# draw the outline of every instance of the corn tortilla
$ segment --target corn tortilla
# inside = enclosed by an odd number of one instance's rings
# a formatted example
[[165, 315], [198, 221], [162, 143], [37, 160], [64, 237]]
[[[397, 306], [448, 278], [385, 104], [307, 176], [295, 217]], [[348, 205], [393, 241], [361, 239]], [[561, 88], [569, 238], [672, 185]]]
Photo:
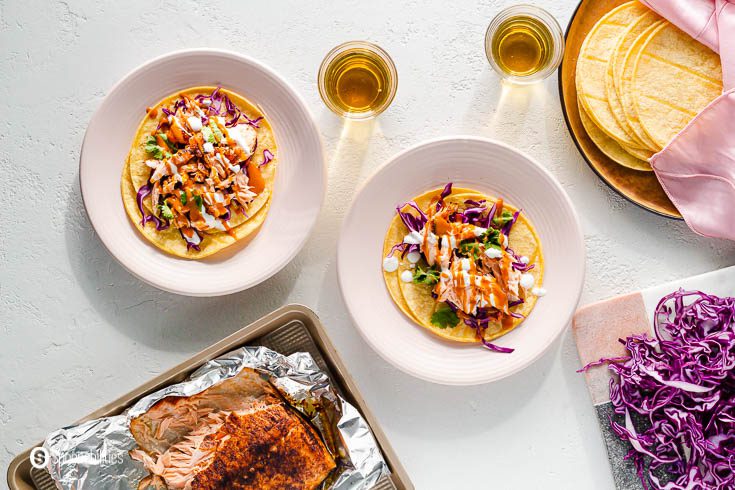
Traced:
[[[431, 295], [432, 286], [412, 282], [408, 283], [400, 279], [401, 273], [406, 270], [412, 270], [407, 260], [400, 260], [398, 271], [390, 272], [383, 271], [386, 287], [394, 302], [409, 318], [422, 327], [445, 339], [466, 343], [477, 343], [476, 330], [461, 322], [456, 326], [443, 329], [431, 324], [431, 316], [439, 305]], [[519, 256], [526, 255], [536, 266], [528, 272], [534, 275], [536, 285], [541, 287], [543, 279], [543, 261], [541, 245], [537, 234], [530, 222], [521, 214], [510, 232], [509, 245]], [[399, 243], [409, 231], [397, 214], [390, 223], [383, 245], [383, 258], [387, 255], [395, 244]], [[463, 202], [468, 199], [479, 200], [484, 199], [492, 203], [498, 200], [470, 189], [454, 188], [453, 193], [444, 200], [448, 202]], [[484, 340], [489, 341], [504, 335], [517, 327], [523, 322], [523, 318], [515, 319], [505, 326], [492, 323], [484, 333]], [[426, 209], [432, 200], [441, 193], [442, 189], [436, 189], [425, 193], [413, 199], [421, 209]], [[524, 303], [510, 309], [527, 317], [536, 303], [536, 297], [530, 294]], [[513, 212], [517, 209], [505, 203], [503, 209]], [[427, 267], [423, 259], [418, 264]]]

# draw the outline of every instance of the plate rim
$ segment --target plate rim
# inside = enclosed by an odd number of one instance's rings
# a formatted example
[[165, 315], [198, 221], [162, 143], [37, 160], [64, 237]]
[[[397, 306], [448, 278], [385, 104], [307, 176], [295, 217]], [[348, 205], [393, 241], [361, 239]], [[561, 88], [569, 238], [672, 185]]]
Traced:
[[[586, 245], [579, 215], [570, 197], [551, 171], [525, 152], [496, 139], [476, 135], [454, 134], [422, 140], [394, 154], [379, 166], [358, 186], [340, 227], [337, 249], [336, 271], [341, 296], [352, 321], [363, 340], [387, 363], [400, 371], [427, 382], [450, 386], [472, 386], [488, 384], [510, 377], [528, 368], [543, 356], [570, 326], [582, 296], [586, 274]], [[504, 148], [519, 155], [541, 170], [554, 184], [560, 192], [571, 213], [576, 230], [576, 237], [582, 251], [580, 275], [574, 300], [563, 326], [543, 348], [520, 364], [501, 374], [482, 378], [481, 380], [469, 381], [438, 379], [425, 375], [419, 370], [400, 365], [387, 357], [364, 333], [351, 308], [344, 287], [342, 267], [342, 242], [348, 220], [356, 203], [365, 189], [376, 176], [407, 154], [426, 146], [449, 141], [472, 141]]]
[[[324, 139], [315, 121], [313, 114], [302, 95], [296, 90], [294, 86], [272, 68], [251, 56], [228, 49], [199, 47], [201, 48], [185, 48], [166, 52], [136, 65], [112, 85], [93, 112], [86, 126], [80, 149], [78, 168], [78, 179], [83, 207], [88, 220], [107, 253], [130, 274], [143, 282], [163, 291], [188, 297], [216, 297], [229, 295], [249, 289], [268, 280], [289, 264], [301, 250], [311, 235], [323, 208], [326, 197], [327, 179], [327, 168]], [[96, 120], [110, 97], [119, 87], [132, 78], [164, 60], [201, 54], [206, 55], [223, 55], [255, 66], [283, 85], [291, 94], [307, 115], [310, 128], [316, 137], [318, 151], [320, 155], [321, 181], [321, 192], [317, 210], [307, 230], [290, 252], [276, 266], [260, 277], [243, 283], [235, 287], [222, 290], [198, 291], [190, 291], [183, 288], [173, 288], [165, 286], [150, 278], [144, 277], [131, 269], [122, 259], [112, 252], [105, 239], [97, 231], [95, 224], [90, 215], [84, 193], [82, 171], [84, 164], [84, 154], [90, 127]]]
[[[679, 221], [683, 221], [683, 217], [680, 215], [669, 214], [653, 208], [628, 196], [624, 192], [614, 185], [596, 169], [583, 149], [576, 134], [573, 130], [569, 118], [566, 105], [566, 101], [563, 89], [563, 78], [562, 73], [567, 57], [567, 49], [564, 54], [557, 70], [557, 83], [561, 109], [567, 130], [573, 141], [579, 153], [587, 165], [604, 184], [626, 200], [643, 209], [656, 215], [669, 219]], [[581, 7], [586, 0], [580, 0], [574, 10], [564, 32], [564, 42], [566, 47], [570, 30], [578, 15]]]

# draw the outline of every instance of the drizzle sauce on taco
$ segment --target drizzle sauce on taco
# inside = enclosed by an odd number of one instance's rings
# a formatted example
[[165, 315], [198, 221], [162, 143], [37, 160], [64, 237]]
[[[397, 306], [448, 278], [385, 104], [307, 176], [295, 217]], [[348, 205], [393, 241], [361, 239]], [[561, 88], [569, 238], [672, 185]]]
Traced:
[[445, 338], [466, 342], [477, 342], [494, 351], [509, 352], [513, 350], [495, 345], [489, 342], [518, 326], [531, 310], [537, 298], [546, 292], [541, 286], [543, 274], [543, 261], [538, 237], [530, 224], [521, 213], [499, 199], [493, 199], [471, 190], [454, 191], [450, 182], [442, 189], [429, 192], [398, 207], [384, 244], [383, 272], [389, 292], [400, 308], [418, 323]]
[[[136, 136], [123, 177], [123, 196], [126, 200], [125, 181], [129, 180], [133, 187], [137, 212], [137, 224], [147, 238], [166, 251], [191, 258], [208, 255], [242, 238], [258, 228], [251, 226], [240, 228], [249, 220], [266, 209], [275, 173], [275, 144], [269, 125], [257, 109], [239, 96], [220, 87], [202, 88], [182, 91], [165, 99], [154, 107], [149, 108]], [[171, 247], [171, 239], [179, 240], [186, 246]], [[130, 208], [126, 203], [129, 215], [133, 218]]]

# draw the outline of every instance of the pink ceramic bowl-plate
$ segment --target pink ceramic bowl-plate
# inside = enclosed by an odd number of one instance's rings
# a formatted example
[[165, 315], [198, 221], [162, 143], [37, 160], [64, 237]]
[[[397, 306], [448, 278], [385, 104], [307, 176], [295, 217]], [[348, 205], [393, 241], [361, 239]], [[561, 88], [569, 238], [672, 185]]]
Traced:
[[[585, 264], [585, 246], [578, 218], [570, 200], [554, 177], [538, 163], [511, 147], [487, 139], [471, 137], [457, 137], [429, 141], [400, 153], [379, 169], [360, 191], [345, 220], [338, 246], [338, 277], [345, 302], [362, 336], [386, 360], [407, 373], [426, 380], [443, 384], [468, 385], [495, 381], [519, 371], [538, 359], [568, 325], [579, 299], [583, 284]], [[511, 355], [491, 352], [477, 345], [445, 341], [419, 326], [403, 314], [392, 300], [384, 284], [382, 273], [382, 243], [396, 206], [426, 191], [442, 186], [449, 181], [498, 197], [522, 209], [538, 230], [545, 257], [544, 286], [548, 291], [521, 326], [493, 342], [516, 350]]]
[[[290, 261], [304, 244], [315, 222], [324, 197], [326, 177], [322, 144], [318, 130], [305, 104], [292, 87], [269, 68], [250, 58], [236, 53], [209, 49], [197, 49], [171, 53], [150, 61], [131, 72], [111, 90], [93, 116], [85, 135], [80, 158], [80, 178], [82, 195], [89, 218], [101, 240], [112, 255], [133, 274], [156, 287], [175, 293], [196, 296], [215, 296], [233, 293], [254, 286], [276, 273]], [[187, 87], [219, 84], [240, 94], [260, 107], [272, 125], [278, 146], [279, 165], [269, 214], [259, 232], [247, 243], [238, 243], [206, 259], [195, 261], [173, 257], [156, 248], [139, 234], [126, 215], [120, 195], [120, 177], [133, 137], [147, 106], [152, 106], [165, 96]]]

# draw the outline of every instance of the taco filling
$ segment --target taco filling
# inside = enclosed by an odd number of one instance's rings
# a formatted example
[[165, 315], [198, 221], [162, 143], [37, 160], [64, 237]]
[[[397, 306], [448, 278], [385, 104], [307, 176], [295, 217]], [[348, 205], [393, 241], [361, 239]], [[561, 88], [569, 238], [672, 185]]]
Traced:
[[465, 190], [454, 193], [450, 182], [441, 190], [433, 191], [398, 207], [388, 237], [398, 242], [384, 244], [383, 271], [389, 291], [401, 308], [419, 323], [444, 337], [455, 340], [480, 342], [487, 348], [501, 352], [512, 352], [512, 349], [496, 346], [488, 341], [514, 329], [530, 311], [537, 297], [546, 294], [541, 284], [543, 266], [540, 248], [535, 232], [519, 210], [515, 210], [500, 199], [493, 200], [474, 191]]
[[140, 228], [149, 229], [145, 236], [151, 238], [150, 228], [171, 240], [171, 231], [175, 230], [176, 239], [186, 246], [185, 251], [195, 255], [208, 245], [206, 237], [229, 236], [211, 239], [213, 249], [219, 249], [243, 237], [235, 230], [259, 212], [267, 201], [273, 173], [268, 167], [273, 165], [275, 146], [263, 146], [262, 138], [272, 144], [270, 130], [262, 115], [250, 118], [233, 100], [235, 95], [217, 87], [208, 91], [188, 90], [166, 99], [155, 107], [147, 109], [147, 116], [140, 129], [126, 167], [134, 190]]

